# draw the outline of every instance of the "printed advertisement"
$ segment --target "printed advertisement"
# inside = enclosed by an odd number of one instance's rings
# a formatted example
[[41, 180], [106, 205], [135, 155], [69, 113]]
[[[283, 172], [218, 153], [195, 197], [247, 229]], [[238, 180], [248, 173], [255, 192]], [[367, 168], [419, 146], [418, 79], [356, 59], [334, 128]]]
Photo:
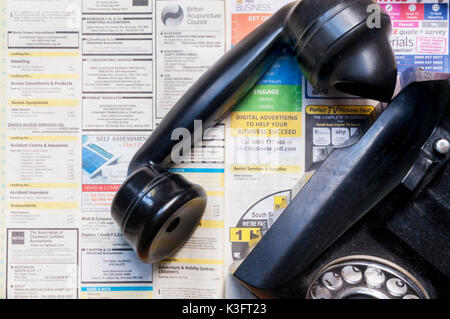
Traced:
[[[232, 112], [227, 122], [226, 155], [226, 224], [228, 241], [225, 256], [227, 268], [235, 261], [243, 260], [251, 249], [266, 232], [289, 202], [291, 198], [291, 190], [301, 177], [305, 168], [305, 152], [304, 113], [302, 101], [302, 74], [295, 57], [287, 48], [278, 58], [262, 78]], [[265, 21], [276, 10], [291, 1], [266, 2], [262, 1], [242, 2], [228, 1], [230, 23], [227, 31], [231, 36], [228, 44], [231, 48], [255, 28]], [[226, 298], [254, 298], [231, 275], [228, 270], [226, 277]], [[240, 196], [242, 189], [246, 189], [246, 196]]]
[[[294, 56], [288, 52], [286, 56], [279, 57], [271, 68], [232, 113], [227, 123], [226, 164], [226, 223], [228, 242], [225, 254], [229, 272], [233, 271], [265, 234], [299, 190], [304, 182], [321, 164], [335, 148], [356, 141], [382, 112], [385, 106], [378, 102], [348, 95], [332, 89], [315, 89], [302, 75]], [[397, 59], [399, 72], [409, 67], [421, 67], [427, 70], [439, 72], [448, 72], [448, 1], [409, 1], [382, 0], [378, 1], [391, 18], [393, 30], [390, 42]], [[274, 2], [261, 0], [228, 1], [228, 47], [232, 47], [249, 33], [270, 17], [274, 12], [289, 1]], [[228, 273], [226, 279], [226, 298], [253, 298], [251, 294]], [[239, 195], [241, 189], [246, 189], [246, 197]], [[277, 123], [276, 119], [284, 119]]]
[[427, 70], [437, 72], [444, 72], [449, 68], [448, 45], [449, 38], [448, 1], [438, 1], [434, 0], [414, 1], [410, 0], [404, 1], [386, 1], [378, 0], [380, 5], [391, 18], [393, 29], [393, 33], [390, 41], [393, 49], [396, 55], [400, 72], [409, 67], [421, 67]]
[[205, 133], [202, 146], [183, 156], [181, 164], [170, 167], [171, 171], [184, 175], [203, 186], [208, 194], [208, 205], [197, 230], [176, 255], [153, 266], [140, 260], [125, 239], [110, 215], [111, 200], [126, 178], [130, 160], [151, 134], [158, 123], [178, 99], [225, 51], [225, 1], [73, 0], [39, 0], [39, 6], [32, 0], [9, 0], [1, 5], [3, 52], [1, 75], [4, 79], [2, 98], [2, 180], [1, 243], [1, 298], [219, 298], [223, 296], [224, 202], [224, 175], [225, 133], [223, 123]]
[[[275, 61], [231, 112], [203, 134], [201, 142], [182, 155], [179, 162], [168, 165], [168, 172], [182, 175], [205, 189], [207, 197], [206, 210], [193, 234], [175, 254], [152, 265], [140, 260], [111, 216], [111, 202], [128, 175], [129, 162], [185, 92], [219, 59], [290, 0], [5, 0], [0, 3], [0, 81], [0, 221], [0, 298], [156, 298], [255, 298], [250, 292], [232, 277], [231, 268], [244, 259], [281, 215], [300, 189], [302, 181], [313, 174], [334, 149], [356, 141], [383, 111], [386, 106], [378, 102], [348, 95], [335, 90], [314, 88], [304, 77], [291, 47], [281, 49]], [[392, 20], [391, 45], [397, 58], [399, 73], [409, 67], [420, 67], [428, 71], [449, 72], [449, 0], [377, 0]]]

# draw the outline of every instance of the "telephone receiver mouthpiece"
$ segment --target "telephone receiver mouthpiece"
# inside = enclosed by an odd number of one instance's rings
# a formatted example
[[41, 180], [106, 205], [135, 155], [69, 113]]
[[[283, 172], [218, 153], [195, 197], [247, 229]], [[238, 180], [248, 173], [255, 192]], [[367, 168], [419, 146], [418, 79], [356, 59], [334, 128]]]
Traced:
[[287, 47], [296, 54], [299, 65], [307, 79], [317, 88], [333, 88], [346, 93], [382, 101], [389, 101], [394, 91], [397, 73], [395, 58], [388, 40], [391, 30], [390, 17], [372, 0], [303, 0], [290, 3], [283, 7], [231, 49], [200, 77], [197, 81], [180, 99], [168, 113], [130, 162], [127, 178], [114, 197], [111, 208], [112, 217], [121, 229], [125, 238], [144, 262], [153, 263], [172, 255], [191, 235], [200, 221], [206, 206], [206, 193], [200, 186], [192, 183], [178, 174], [169, 173], [167, 166], [171, 163], [170, 155], [173, 148], [179, 141], [171, 139], [172, 133], [176, 128], [185, 128], [193, 133], [195, 120], [202, 120], [203, 130], [213, 126], [223, 119], [242, 99], [264, 74]]

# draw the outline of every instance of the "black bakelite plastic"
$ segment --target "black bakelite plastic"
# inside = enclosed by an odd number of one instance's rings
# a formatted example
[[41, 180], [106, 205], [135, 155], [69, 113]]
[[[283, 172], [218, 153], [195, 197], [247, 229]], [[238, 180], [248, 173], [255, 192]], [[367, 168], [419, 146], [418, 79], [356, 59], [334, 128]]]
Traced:
[[201, 218], [206, 202], [205, 192], [198, 186], [175, 174], [169, 174], [163, 167], [170, 163], [171, 150], [179, 141], [171, 139], [172, 133], [176, 128], [187, 128], [190, 132], [194, 132], [194, 120], [202, 120], [203, 130], [213, 126], [226, 116], [257, 82], [286, 47], [290, 47], [296, 53], [300, 67], [307, 78], [314, 86], [322, 88], [333, 87], [346, 93], [384, 101], [390, 100], [394, 90], [397, 75], [395, 58], [388, 41], [391, 28], [389, 17], [381, 10], [380, 28], [369, 28], [367, 22], [372, 13], [367, 7], [376, 3], [371, 0], [305, 0], [290, 3], [282, 8], [230, 50], [203, 75], [178, 101], [135, 155], [129, 166], [129, 177], [118, 191], [112, 203], [112, 216], [123, 232], [125, 237], [143, 261], [152, 263], [170, 255], [188, 238]]
[[448, 80], [431, 81], [411, 83], [397, 96], [357, 143], [346, 148], [334, 150], [283, 212], [271, 228], [233, 274], [251, 289], [265, 290], [281, 286], [302, 271], [332, 244], [336, 240], [397, 186], [407, 174], [420, 153], [423, 145], [428, 139], [445, 113], [449, 102], [450, 90]]
[[294, 47], [299, 64], [308, 81], [316, 87], [325, 88], [334, 88], [342, 92], [386, 102], [391, 99], [395, 85], [397, 73], [395, 57], [388, 40], [391, 32], [391, 24], [389, 16], [379, 7], [379, 27], [370, 28], [372, 18], [369, 13], [373, 5], [373, 1], [357, 0], [350, 1], [338, 0], [321, 0], [319, 1], [303, 1], [293, 9], [286, 21], [287, 29], [290, 39], [295, 39]]
[[154, 165], [146, 165], [135, 171], [124, 183], [115, 197], [111, 208], [112, 216], [116, 224], [120, 225], [124, 236], [133, 247], [141, 260], [153, 262], [160, 260], [174, 252], [189, 236], [195, 229], [201, 217], [206, 206], [206, 194], [200, 186], [191, 183], [181, 175], [169, 173]]

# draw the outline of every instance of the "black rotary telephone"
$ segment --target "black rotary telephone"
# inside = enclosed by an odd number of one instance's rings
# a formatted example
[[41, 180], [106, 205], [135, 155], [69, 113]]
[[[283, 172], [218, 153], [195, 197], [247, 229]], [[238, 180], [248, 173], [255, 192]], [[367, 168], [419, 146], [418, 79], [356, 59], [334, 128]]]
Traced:
[[[223, 119], [245, 96], [287, 46], [295, 53], [303, 74], [312, 85], [319, 88], [334, 88], [345, 93], [390, 103], [385, 111], [356, 143], [351, 146], [334, 150], [289, 205], [266, 234], [235, 271], [233, 275], [254, 291], [268, 290], [293, 277], [302, 271], [403, 180], [413, 166], [424, 145], [441, 119], [448, 104], [449, 88], [447, 79], [411, 83], [391, 101], [397, 79], [396, 61], [388, 40], [391, 30], [391, 23], [388, 15], [371, 0], [301, 0], [286, 5], [229, 51], [206, 72], [178, 101], [135, 155], [129, 166], [128, 177], [115, 196], [111, 208], [112, 216], [141, 260], [152, 263], [171, 255], [194, 231], [206, 206], [207, 197], [201, 186], [191, 183], [181, 175], [170, 173], [166, 168], [171, 161], [170, 154], [178, 141], [170, 138], [176, 128], [185, 128], [193, 133], [195, 120], [201, 120], [205, 130]], [[378, 24], [370, 27], [374, 6], [379, 9]], [[294, 264], [290, 256], [300, 256]]]

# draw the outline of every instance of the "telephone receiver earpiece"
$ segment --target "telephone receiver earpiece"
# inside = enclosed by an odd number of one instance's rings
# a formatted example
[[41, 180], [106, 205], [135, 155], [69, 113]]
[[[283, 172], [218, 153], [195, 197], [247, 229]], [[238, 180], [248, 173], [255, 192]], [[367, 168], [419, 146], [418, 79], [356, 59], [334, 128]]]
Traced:
[[[129, 166], [128, 177], [114, 197], [111, 209], [112, 216], [141, 260], [150, 263], [156, 262], [173, 254], [189, 237], [198, 225], [206, 206], [206, 193], [201, 187], [190, 182], [181, 175], [169, 173], [166, 167], [171, 162], [170, 155], [173, 148], [179, 141], [171, 139], [172, 133], [176, 128], [185, 128], [193, 133], [195, 120], [201, 120], [205, 130], [223, 119], [260, 79], [287, 46], [296, 54], [300, 67], [308, 81], [314, 86], [320, 88], [333, 88], [346, 93], [382, 101], [389, 101], [394, 91], [397, 74], [395, 58], [388, 40], [391, 30], [390, 18], [373, 0], [303, 0], [290, 3], [282, 8], [230, 50], [207, 71], [199, 79], [178, 101], [135, 155]], [[369, 27], [370, 19], [375, 19], [375, 26]]]

